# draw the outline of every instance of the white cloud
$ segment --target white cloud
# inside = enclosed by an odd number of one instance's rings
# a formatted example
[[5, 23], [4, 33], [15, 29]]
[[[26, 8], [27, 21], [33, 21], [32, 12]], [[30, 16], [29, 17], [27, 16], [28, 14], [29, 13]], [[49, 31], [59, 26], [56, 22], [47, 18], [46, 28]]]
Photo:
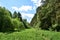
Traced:
[[18, 10], [20, 9], [14, 6], [15, 7], [11, 7], [13, 8], [11, 9]]
[[25, 11], [32, 10], [32, 6], [26, 6], [24, 5], [20, 7], [19, 8], [14, 6], [11, 8], [18, 11]]
[[34, 5], [33, 10], [36, 10], [36, 7]]
[[25, 13], [21, 13], [24, 18], [26, 16], [32, 18], [34, 15], [35, 14]]
[[31, 0], [37, 7], [42, 5], [41, 0]]
[[32, 10], [32, 6], [22, 6], [18, 9], [21, 11], [25, 10], [24, 11]]
[[26, 18], [28, 22], [30, 22], [34, 15], [35, 14], [25, 13], [21, 13], [23, 19], [24, 18], [25, 19]]

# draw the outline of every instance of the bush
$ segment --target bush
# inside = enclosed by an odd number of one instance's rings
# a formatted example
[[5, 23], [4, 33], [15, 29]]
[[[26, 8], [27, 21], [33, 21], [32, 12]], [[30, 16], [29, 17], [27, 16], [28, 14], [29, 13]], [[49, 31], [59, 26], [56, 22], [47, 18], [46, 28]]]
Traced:
[[5, 17], [2, 24], [1, 23], [2, 27], [1, 25], [0, 29], [1, 27], [0, 31], [4, 31], [2, 32], [9, 31], [13, 31], [14, 29], [11, 19], [9, 16], [5, 16]]
[[56, 24], [52, 26], [52, 30], [55, 31], [60, 31], [60, 26], [57, 24]]
[[12, 27], [12, 23], [11, 19], [12, 19], [10, 14], [12, 13], [8, 12], [10, 11], [4, 8], [5, 7], [0, 7], [0, 31], [4, 31], [2, 32], [13, 30], [14, 27]]
[[24, 29], [24, 26], [22, 22], [21, 22], [16, 18], [14, 19], [12, 19], [13, 26], [16, 27], [13, 29], [18, 31]]

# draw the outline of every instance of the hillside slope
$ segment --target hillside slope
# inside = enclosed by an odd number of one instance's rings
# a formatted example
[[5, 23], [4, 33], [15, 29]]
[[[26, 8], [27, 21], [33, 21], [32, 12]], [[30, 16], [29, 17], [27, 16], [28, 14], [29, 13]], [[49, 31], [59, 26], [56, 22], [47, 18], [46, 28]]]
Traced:
[[60, 40], [60, 32], [54, 32], [41, 30], [35, 29], [27, 29], [24, 31], [19, 32], [15, 32], [8, 34], [4, 33], [0, 33], [0, 40]]
[[[36, 27], [41, 27], [43, 29], [47, 29], [48, 31], [49, 28], [53, 28], [59, 30], [60, 30], [60, 0], [47, 0], [42, 2], [44, 3], [44, 4], [36, 9], [36, 14], [33, 18], [30, 24], [31, 24], [35, 27], [39, 22], [40, 24]], [[54, 26], [55, 25], [57, 26]]]

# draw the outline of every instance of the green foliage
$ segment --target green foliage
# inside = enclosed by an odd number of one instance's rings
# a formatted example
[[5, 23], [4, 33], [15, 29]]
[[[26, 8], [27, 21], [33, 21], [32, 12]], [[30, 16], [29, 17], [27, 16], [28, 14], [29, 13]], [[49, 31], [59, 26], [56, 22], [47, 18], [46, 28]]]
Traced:
[[22, 23], [22, 17], [20, 12], [18, 12], [18, 17]]
[[16, 27], [13, 29], [19, 31], [25, 28], [24, 27], [24, 26], [22, 22], [21, 22], [16, 18], [14, 19], [12, 19], [13, 26]]
[[3, 21], [3, 23], [1, 27], [1, 31], [5, 32], [6, 31], [13, 31], [14, 29], [12, 22], [10, 17], [5, 17]]
[[17, 12], [15, 11], [14, 10], [13, 17], [13, 18], [17, 18], [18, 16]]
[[30, 29], [27, 29], [20, 32], [15, 32], [8, 34], [4, 33], [0, 33], [0, 40], [60, 40], [60, 32], [54, 32], [42, 30], [32, 29], [34, 28]]
[[[51, 30], [55, 30], [60, 31], [60, 1], [58, 0], [49, 0], [43, 1], [43, 0], [41, 1], [45, 3], [41, 6], [39, 7], [38, 7], [36, 11], [36, 15], [34, 16], [32, 21], [31, 22], [33, 23], [29, 23], [35, 27], [37, 23], [38, 25], [38, 22], [41, 22], [39, 26], [37, 26], [37, 28], [40, 27], [42, 29], [50, 30], [48, 29], [51, 28], [53, 29]], [[57, 26], [54, 24], [59, 24]], [[36, 16], [37, 16], [37, 17], [36, 18]], [[35, 19], [36, 19], [36, 20], [35, 21]], [[55, 26], [54, 27], [54, 25], [55, 25]]]
[[22, 21], [25, 27], [26, 28], [30, 28], [31, 27], [29, 23], [28, 24], [27, 19], [23, 19], [23, 21]]
[[4, 8], [6, 7], [0, 7], [0, 31], [4, 32], [15, 31], [19, 31], [26, 28], [24, 27], [28, 25], [25, 24], [25, 21], [23, 22], [20, 12], [17, 13], [16, 10], [12, 16], [12, 13], [8, 10]]
[[13, 30], [12, 24], [11, 21], [11, 16], [9, 11], [4, 8], [0, 7], [0, 31], [6, 31]]
[[37, 14], [35, 14], [30, 23], [30, 24], [32, 27], [36, 26], [38, 19], [37, 21], [38, 17], [37, 19]]

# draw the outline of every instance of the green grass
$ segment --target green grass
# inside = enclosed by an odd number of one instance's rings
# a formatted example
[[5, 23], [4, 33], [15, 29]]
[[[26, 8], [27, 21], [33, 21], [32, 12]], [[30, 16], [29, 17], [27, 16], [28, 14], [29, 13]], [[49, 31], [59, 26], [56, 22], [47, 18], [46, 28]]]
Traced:
[[41, 30], [33, 29], [26, 29], [26, 30], [19, 32], [15, 32], [7, 34], [8, 33], [0, 33], [0, 40], [60, 40], [60, 32], [54, 32]]

